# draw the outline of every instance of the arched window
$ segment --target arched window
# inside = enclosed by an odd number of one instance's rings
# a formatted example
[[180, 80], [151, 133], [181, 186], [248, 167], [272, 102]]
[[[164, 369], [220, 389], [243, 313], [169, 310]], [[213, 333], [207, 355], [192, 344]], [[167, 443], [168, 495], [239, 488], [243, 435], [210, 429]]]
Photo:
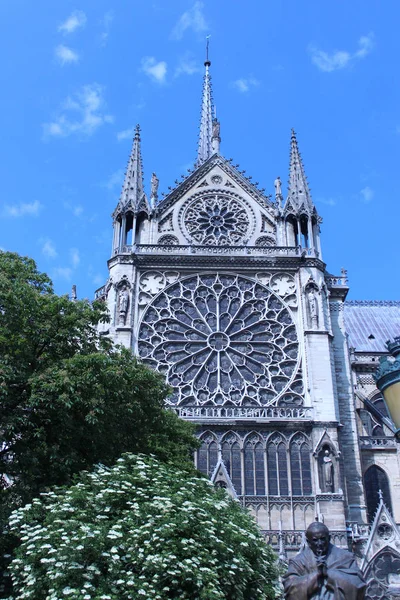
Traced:
[[201, 439], [202, 445], [197, 452], [197, 468], [203, 473], [208, 476], [211, 476], [214, 469], [217, 463], [218, 457], [218, 448], [217, 443], [214, 437], [210, 433]]
[[379, 492], [381, 491], [384, 503], [390, 512], [392, 513], [392, 506], [390, 492], [389, 481], [385, 472], [379, 466], [373, 465], [368, 468], [364, 475], [364, 482], [368, 516], [369, 521], [372, 522], [374, 518], [379, 502]]
[[290, 451], [291, 470], [292, 490], [292, 495], [308, 495], [312, 493], [311, 473], [310, 454], [310, 447], [306, 438], [302, 435], [297, 435], [291, 440]]
[[280, 435], [275, 435], [271, 437], [267, 447], [268, 486], [269, 495], [286, 495], [289, 493], [288, 484], [287, 452], [285, 443]]
[[258, 435], [252, 435], [246, 440], [244, 450], [245, 474], [245, 493], [248, 495], [265, 495], [265, 463], [264, 465], [265, 456], [264, 447]]
[[233, 434], [228, 434], [223, 440], [221, 444], [222, 454], [222, 458], [223, 460], [236, 492], [240, 495], [242, 493], [241, 486], [241, 452], [237, 437]]

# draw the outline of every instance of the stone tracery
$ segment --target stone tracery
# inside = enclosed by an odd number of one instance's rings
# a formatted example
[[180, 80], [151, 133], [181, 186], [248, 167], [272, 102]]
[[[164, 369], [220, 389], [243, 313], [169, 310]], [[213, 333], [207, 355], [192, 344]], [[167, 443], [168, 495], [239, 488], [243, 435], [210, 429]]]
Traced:
[[171, 403], [181, 405], [205, 405], [268, 406], [281, 402], [285, 405], [301, 404], [302, 384], [298, 380], [299, 350], [296, 329], [290, 312], [280, 298], [269, 289], [257, 282], [246, 277], [224, 274], [208, 274], [204, 275], [193, 275], [175, 282], [158, 295], [144, 313], [139, 332], [139, 355], [148, 363], [167, 375], [168, 383], [175, 388]]

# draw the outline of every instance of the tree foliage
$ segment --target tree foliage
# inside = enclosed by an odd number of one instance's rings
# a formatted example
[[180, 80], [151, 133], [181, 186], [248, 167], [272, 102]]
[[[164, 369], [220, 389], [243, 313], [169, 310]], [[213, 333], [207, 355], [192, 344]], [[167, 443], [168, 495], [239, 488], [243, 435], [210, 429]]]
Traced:
[[125, 454], [112, 468], [99, 466], [93, 473], [83, 473], [75, 486], [48, 493], [11, 515], [11, 528], [23, 541], [11, 565], [16, 599], [55, 600], [67, 597], [76, 600], [125, 600], [143, 598], [147, 600], [185, 599], [190, 600], [271, 600], [276, 597], [277, 568], [273, 552], [264, 542], [251, 516], [221, 490], [216, 490], [209, 481], [161, 463], [151, 456]]
[[38, 271], [34, 261], [9, 252], [0, 252], [0, 475], [5, 474], [14, 482], [11, 487], [0, 491], [0, 502], [7, 513], [9, 505], [22, 504], [49, 486], [69, 483], [74, 474], [99, 462], [110, 465], [124, 452], [151, 452], [164, 460], [190, 464], [190, 452], [196, 445], [192, 426], [164, 409], [164, 401], [169, 391], [162, 377], [140, 363], [126, 350], [112, 348], [109, 340], [98, 335], [96, 325], [108, 318], [103, 303], [73, 302], [54, 293], [50, 278]]

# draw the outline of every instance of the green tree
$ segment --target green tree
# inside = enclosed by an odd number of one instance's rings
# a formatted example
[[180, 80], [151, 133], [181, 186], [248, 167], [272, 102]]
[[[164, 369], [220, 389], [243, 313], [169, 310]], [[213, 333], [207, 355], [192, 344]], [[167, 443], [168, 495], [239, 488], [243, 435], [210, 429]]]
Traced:
[[[99, 302], [78, 301], [72, 302], [65, 296], [57, 296], [47, 275], [39, 272], [34, 261], [12, 253], [0, 252], [0, 474], [3, 485], [0, 489], [0, 528], [5, 523], [11, 509], [30, 501], [34, 496], [54, 485], [70, 484], [74, 475], [83, 469], [91, 469], [95, 463], [112, 464], [124, 452], [147, 452], [189, 468], [192, 451], [197, 445], [192, 426], [164, 408], [164, 402], [169, 390], [162, 377], [144, 366], [128, 350], [112, 348], [111, 341], [97, 334], [97, 324], [108, 319], [105, 306]], [[12, 481], [11, 487], [4, 486], [4, 475]]]
[[112, 349], [110, 341], [97, 333], [98, 322], [108, 320], [104, 303], [83, 301], [71, 302], [67, 297], [54, 294], [51, 281], [45, 274], [39, 273], [33, 260], [12, 253], [0, 252], [0, 473], [6, 474], [15, 482], [11, 489], [14, 498], [18, 493], [24, 503], [48, 486], [67, 484], [74, 474], [99, 462], [110, 465], [124, 452], [152, 452], [164, 460], [185, 461], [189, 464], [191, 451], [196, 445], [192, 427], [164, 408], [164, 402], [169, 390], [162, 377], [140, 363], [126, 349]]
[[277, 597], [277, 568], [274, 553], [265, 543], [252, 517], [236, 502], [230, 499], [223, 490], [216, 490], [208, 480], [177, 469], [144, 455], [124, 454], [112, 468], [98, 466], [93, 473], [83, 473], [75, 485], [67, 489], [54, 490], [13, 513], [10, 521], [13, 532], [23, 540], [11, 565], [16, 599], [55, 600], [66, 597], [76, 600], [127, 600], [131, 599], [158, 600], [176, 599], [185, 600], [271, 600]]

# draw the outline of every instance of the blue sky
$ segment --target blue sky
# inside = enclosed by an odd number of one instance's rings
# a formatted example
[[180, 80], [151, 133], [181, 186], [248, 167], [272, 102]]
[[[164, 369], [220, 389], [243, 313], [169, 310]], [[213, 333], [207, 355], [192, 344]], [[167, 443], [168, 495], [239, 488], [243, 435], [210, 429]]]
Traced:
[[148, 192], [152, 171], [160, 178], [160, 192], [165, 191], [195, 160], [202, 84], [205, 36], [211, 34], [210, 47], [214, 98], [221, 123], [222, 151], [271, 193], [276, 175], [287, 181], [290, 129], [295, 128], [315, 203], [323, 218], [322, 231], [323, 256], [331, 274], [347, 267], [351, 286], [349, 299], [400, 299], [400, 282], [398, 264], [399, 215], [398, 181], [400, 134], [400, 86], [398, 74], [400, 4], [394, 0], [279, 1], [251, 0], [153, 0], [91, 0], [3, 0], [0, 4], [0, 124], [0, 247], [32, 256], [53, 279], [57, 293], [67, 293], [75, 282], [79, 297], [93, 297], [94, 290], [106, 280], [112, 237], [111, 213], [118, 200], [135, 124], [141, 124], [145, 179]]

